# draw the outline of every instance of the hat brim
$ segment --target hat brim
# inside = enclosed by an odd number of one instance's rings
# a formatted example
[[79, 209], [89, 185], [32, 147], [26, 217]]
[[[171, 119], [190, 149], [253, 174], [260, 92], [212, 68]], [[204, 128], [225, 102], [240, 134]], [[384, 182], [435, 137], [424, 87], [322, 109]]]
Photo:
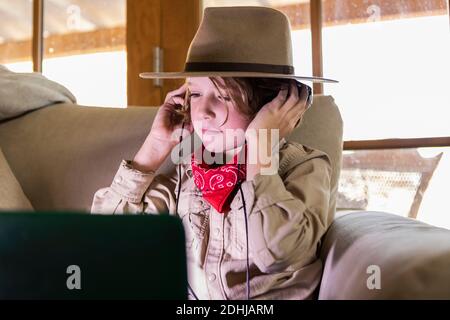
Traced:
[[273, 73], [253, 72], [238, 72], [234, 71], [230, 72], [219, 72], [210, 71], [206, 72], [144, 72], [139, 74], [140, 77], [144, 79], [176, 79], [190, 77], [254, 77], [275, 78], [290, 79], [294, 79], [314, 82], [315, 83], [338, 83], [339, 81], [332, 79], [320, 77], [311, 77], [296, 75], [290, 75]]

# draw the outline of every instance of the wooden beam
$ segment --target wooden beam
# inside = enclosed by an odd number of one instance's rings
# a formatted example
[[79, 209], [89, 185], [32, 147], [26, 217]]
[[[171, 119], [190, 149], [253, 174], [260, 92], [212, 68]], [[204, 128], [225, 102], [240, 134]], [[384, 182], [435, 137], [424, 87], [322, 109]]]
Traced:
[[[162, 27], [161, 46], [164, 52], [164, 71], [179, 71], [184, 69], [186, 58], [190, 44], [199, 26], [201, 17], [201, 5], [200, 0], [171, 0], [162, 2]], [[181, 86], [185, 80], [183, 79], [163, 79], [162, 101], [167, 93]]]
[[33, 70], [35, 72], [42, 72], [43, 47], [43, 0], [33, 0], [33, 19], [32, 48]]
[[[449, 14], [447, 0], [431, 0], [427, 1], [419, 0], [403, 0], [397, 1], [394, 6], [391, 0], [377, 0], [371, 1], [369, 5], [366, 0], [354, 0], [350, 1], [326, 1], [322, 2], [322, 15], [323, 27], [327, 27], [348, 24], [366, 23], [379, 18], [379, 21], [402, 19], [427, 16], [444, 15]], [[293, 30], [304, 29], [310, 28], [309, 3], [297, 3], [283, 6], [276, 6], [275, 9], [280, 10], [288, 16]], [[375, 12], [370, 8], [380, 8], [379, 17], [374, 15]], [[311, 7], [315, 0], [311, 0]]]
[[393, 139], [367, 140], [348, 141], [344, 141], [343, 148], [345, 150], [359, 150], [382, 149], [390, 149], [409, 148], [432, 147], [450, 147], [450, 137], [428, 137], [429, 138]]
[[4, 64], [9, 63], [19, 62], [32, 60], [33, 45], [31, 40], [22, 40], [24, 41], [5, 42], [0, 45], [0, 55], [1, 59], [0, 63]]
[[45, 38], [44, 47], [44, 57], [47, 58], [58, 57], [72, 55], [84, 54], [114, 51], [125, 50], [126, 36], [126, 31], [124, 26], [118, 26], [120, 27], [98, 29], [90, 32], [76, 32], [50, 36]]
[[[116, 28], [99, 29], [88, 32], [76, 32], [64, 34], [58, 34], [49, 36], [44, 39], [44, 58], [58, 57], [72, 55], [112, 51], [125, 50], [125, 40], [126, 34], [125, 27], [114, 27]], [[0, 45], [0, 57], [2, 57], [2, 63], [9, 63], [22, 61], [30, 59], [30, 56], [32, 44], [32, 40], [23, 40], [25, 41], [7, 42]]]
[[127, 0], [127, 32], [126, 36], [127, 58], [127, 89], [128, 105], [141, 106], [158, 105], [161, 99], [161, 88], [153, 86], [153, 80], [146, 80], [139, 78], [139, 73], [153, 70], [153, 47], [160, 47], [161, 39], [161, 0], [148, 0], [144, 1], [138, 0]]
[[[310, 3], [311, 34], [312, 48], [312, 62], [313, 76], [323, 77], [323, 65], [322, 42], [322, 0], [311, 0]], [[313, 83], [313, 90], [314, 94], [323, 94], [323, 83]]]
[[382, 21], [389, 20], [413, 18], [426, 16], [443, 15], [447, 14], [447, 0], [399, 0], [394, 3], [390, 0], [374, 0], [369, 3], [365, 0], [352, 0], [351, 2], [345, 1], [325, 1], [323, 9], [324, 14], [323, 19], [324, 27], [346, 24], [350, 23], [354, 24], [359, 23], [365, 23], [375, 21]]

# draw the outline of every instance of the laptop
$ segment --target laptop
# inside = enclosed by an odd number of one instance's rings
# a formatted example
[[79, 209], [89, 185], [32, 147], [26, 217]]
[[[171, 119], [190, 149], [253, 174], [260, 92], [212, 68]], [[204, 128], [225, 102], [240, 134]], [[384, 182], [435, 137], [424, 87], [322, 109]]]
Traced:
[[179, 218], [166, 214], [160, 215], [95, 215], [73, 212], [36, 212], [32, 213], [16, 212], [0, 212], [0, 299], [170, 299], [187, 300], [187, 275], [184, 230]]

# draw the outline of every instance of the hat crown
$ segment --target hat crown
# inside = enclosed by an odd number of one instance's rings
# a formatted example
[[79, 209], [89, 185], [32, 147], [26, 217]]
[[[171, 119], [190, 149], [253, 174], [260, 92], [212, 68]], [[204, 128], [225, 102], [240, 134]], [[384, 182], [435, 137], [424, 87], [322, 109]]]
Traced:
[[[288, 17], [280, 11], [266, 7], [244, 6], [236, 7], [205, 7], [203, 17], [199, 27], [189, 47], [186, 62], [186, 72], [196, 64], [209, 65], [208, 70], [214, 70], [214, 64], [234, 65], [241, 70], [243, 65], [248, 64], [255, 66], [260, 64], [263, 69], [264, 65], [281, 67], [284, 74], [294, 74], [290, 25]], [[230, 71], [232, 67], [227, 66]]]
[[140, 73], [140, 77], [148, 79], [164, 78], [171, 79], [194, 77], [260, 77], [305, 80], [316, 82], [338, 82], [338, 81], [321, 77], [298, 75], [294, 72], [291, 35], [291, 26], [288, 17], [282, 12], [269, 7], [251, 6], [236, 6], [232, 7], [208, 7], [204, 9], [203, 16], [196, 33], [189, 47], [185, 62], [184, 70], [180, 72], [146, 72]]

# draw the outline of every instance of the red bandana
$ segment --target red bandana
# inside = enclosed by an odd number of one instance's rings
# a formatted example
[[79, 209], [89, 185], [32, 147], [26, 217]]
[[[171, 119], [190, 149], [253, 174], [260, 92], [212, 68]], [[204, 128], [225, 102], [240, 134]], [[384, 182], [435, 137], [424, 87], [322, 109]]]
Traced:
[[[245, 163], [241, 163], [238, 171], [238, 157], [240, 153], [235, 154], [231, 162], [222, 165], [212, 164], [197, 160], [194, 152], [191, 159], [191, 164], [195, 183], [202, 193], [203, 198], [209, 202], [218, 212], [223, 213], [229, 209], [229, 205], [234, 194], [239, 189], [235, 188], [246, 178], [246, 167]], [[204, 147], [202, 144], [202, 154], [203, 156]]]

